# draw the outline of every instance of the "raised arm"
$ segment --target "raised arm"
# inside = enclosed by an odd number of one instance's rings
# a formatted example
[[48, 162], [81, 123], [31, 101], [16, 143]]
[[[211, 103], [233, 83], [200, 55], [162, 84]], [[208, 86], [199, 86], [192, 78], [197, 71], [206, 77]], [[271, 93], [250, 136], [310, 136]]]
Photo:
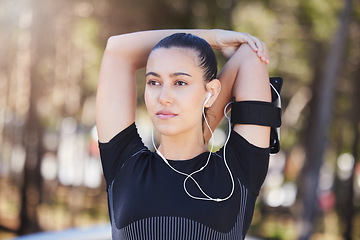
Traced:
[[[160, 30], [158, 31], [151, 31], [139, 32], [115, 36], [109, 38], [104, 54], [101, 65], [98, 85], [96, 105], [96, 120], [99, 142], [107, 142], [118, 133], [135, 121], [136, 99], [135, 73], [137, 69], [145, 67], [148, 56], [152, 48], [163, 38], [171, 34], [183, 30]], [[199, 30], [197, 33], [205, 36], [207, 33], [209, 41], [211, 38], [211, 31], [203, 31]], [[187, 30], [187, 32], [195, 32], [194, 30]]]
[[[194, 34], [205, 39], [214, 48], [218, 50], [220, 46], [218, 37], [228, 32], [223, 30], [157, 30], [151, 31], [138, 32], [110, 37], [107, 44], [102, 61], [100, 71], [96, 104], [96, 120], [99, 142], [107, 142], [118, 133], [135, 121], [136, 97], [135, 73], [138, 68], [145, 67], [149, 53], [159, 40], [167, 36], [177, 32], [185, 32]], [[255, 52], [258, 47], [256, 41], [251, 35], [238, 33], [238, 38], [230, 48], [237, 48], [241, 42], [248, 42]], [[258, 55], [261, 56], [261, 51], [258, 51]]]
[[[266, 64], [268, 60], [262, 62], [250, 47], [248, 44], [242, 44], [229, 59], [220, 73], [218, 77], [221, 83], [221, 91], [217, 99], [208, 111], [210, 118], [212, 127], [215, 128], [223, 118], [223, 110], [226, 104], [231, 101], [232, 101], [234, 96], [237, 101], [243, 101], [247, 100], [264, 101], [271, 102], [271, 92], [269, 82], [269, 78]], [[254, 125], [248, 125], [236, 124], [233, 129], [254, 145], [260, 147], [269, 147], [270, 127], [266, 127]], [[210, 135], [207, 131], [205, 138], [206, 140], [210, 139]], [[267, 56], [267, 51], [265, 46], [264, 54]], [[266, 60], [269, 57], [265, 57]]]

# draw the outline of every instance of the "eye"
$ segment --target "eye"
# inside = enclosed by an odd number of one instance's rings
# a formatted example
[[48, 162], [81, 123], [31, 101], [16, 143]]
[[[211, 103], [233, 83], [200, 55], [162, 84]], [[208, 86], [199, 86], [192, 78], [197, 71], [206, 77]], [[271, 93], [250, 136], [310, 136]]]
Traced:
[[161, 84], [155, 80], [150, 80], [146, 82], [148, 83], [147, 84], [152, 86], [156, 86]]
[[185, 82], [185, 81], [179, 80], [175, 82], [175, 85], [184, 86], [188, 84]]

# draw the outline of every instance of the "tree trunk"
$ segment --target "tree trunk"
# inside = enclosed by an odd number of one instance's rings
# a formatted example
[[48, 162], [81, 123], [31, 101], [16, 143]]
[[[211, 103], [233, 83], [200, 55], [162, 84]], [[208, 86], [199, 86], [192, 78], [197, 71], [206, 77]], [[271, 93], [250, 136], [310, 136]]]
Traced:
[[359, 130], [360, 118], [360, 110], [358, 104], [360, 101], [360, 82], [358, 78], [360, 71], [360, 66], [358, 66], [357, 70], [354, 75], [355, 76], [353, 80], [354, 81], [352, 107], [352, 122], [353, 130], [355, 134], [352, 149], [352, 154], [354, 157], [354, 163], [351, 176], [347, 184], [348, 188], [347, 190], [347, 194], [345, 202], [344, 215], [345, 228], [344, 233], [344, 240], [352, 240], [353, 219], [355, 210], [354, 205], [354, 179], [355, 165], [358, 159], [358, 154], [359, 134], [360, 128]]
[[319, 179], [319, 173], [323, 162], [323, 158], [326, 147], [326, 142], [328, 129], [331, 117], [338, 71], [342, 58], [345, 44], [348, 33], [348, 28], [351, 12], [352, 0], [346, 0], [344, 9], [340, 21], [338, 29], [334, 36], [330, 51], [325, 63], [321, 77], [313, 94], [314, 98], [312, 108], [313, 120], [309, 126], [308, 130], [306, 150], [306, 159], [302, 173], [299, 182], [299, 187], [300, 211], [301, 214], [299, 224], [300, 228], [299, 240], [306, 240], [310, 238], [312, 232], [312, 228], [317, 210], [317, 191]]
[[40, 201], [42, 186], [42, 180], [40, 170], [42, 156], [44, 151], [42, 142], [43, 134], [43, 129], [37, 108], [38, 106], [38, 101], [41, 96], [42, 86], [44, 80], [40, 72], [41, 68], [39, 64], [43, 58], [50, 37], [46, 35], [51, 33], [51, 25], [46, 18], [45, 13], [50, 10], [46, 5], [37, 0], [27, 0], [29, 14], [31, 15], [27, 31], [29, 35], [29, 47], [28, 83], [28, 94], [27, 98], [28, 102], [28, 108], [25, 125], [22, 132], [23, 140], [23, 144], [25, 151], [25, 162], [23, 176], [23, 184], [21, 188], [20, 226], [18, 231], [20, 235], [40, 231], [40, 227], [38, 221], [37, 209]]

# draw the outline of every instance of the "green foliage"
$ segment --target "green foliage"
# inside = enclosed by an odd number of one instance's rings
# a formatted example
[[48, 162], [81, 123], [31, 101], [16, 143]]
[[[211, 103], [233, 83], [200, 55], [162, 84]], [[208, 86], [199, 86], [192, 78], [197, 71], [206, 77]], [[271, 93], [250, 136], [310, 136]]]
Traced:
[[314, 40], [321, 41], [327, 41], [332, 38], [333, 35], [338, 23], [338, 18], [339, 10], [342, 9], [342, 1], [315, 0], [308, 0], [300, 5], [299, 12], [299, 18], [300, 22], [310, 27], [310, 31], [309, 33]]
[[248, 32], [253, 35], [258, 37], [266, 43], [270, 53], [270, 63], [269, 68], [270, 74], [276, 73], [291, 79], [300, 81], [307, 84], [311, 78], [312, 70], [310, 65], [306, 58], [308, 45], [304, 32], [295, 15], [296, 9], [294, 5], [286, 2], [281, 2], [271, 1], [271, 6], [276, 6], [275, 10], [268, 7], [264, 1], [252, 1], [250, 2], [243, 2], [239, 3], [233, 13], [233, 19], [235, 30], [239, 31]]

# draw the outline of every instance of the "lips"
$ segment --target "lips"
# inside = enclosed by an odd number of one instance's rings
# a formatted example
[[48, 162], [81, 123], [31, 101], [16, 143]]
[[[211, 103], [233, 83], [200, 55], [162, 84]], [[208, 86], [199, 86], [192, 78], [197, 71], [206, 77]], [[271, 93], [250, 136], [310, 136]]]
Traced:
[[176, 114], [170, 111], [166, 110], [161, 110], [157, 112], [156, 115], [158, 118], [163, 119], [168, 119], [176, 117], [179, 114]]

